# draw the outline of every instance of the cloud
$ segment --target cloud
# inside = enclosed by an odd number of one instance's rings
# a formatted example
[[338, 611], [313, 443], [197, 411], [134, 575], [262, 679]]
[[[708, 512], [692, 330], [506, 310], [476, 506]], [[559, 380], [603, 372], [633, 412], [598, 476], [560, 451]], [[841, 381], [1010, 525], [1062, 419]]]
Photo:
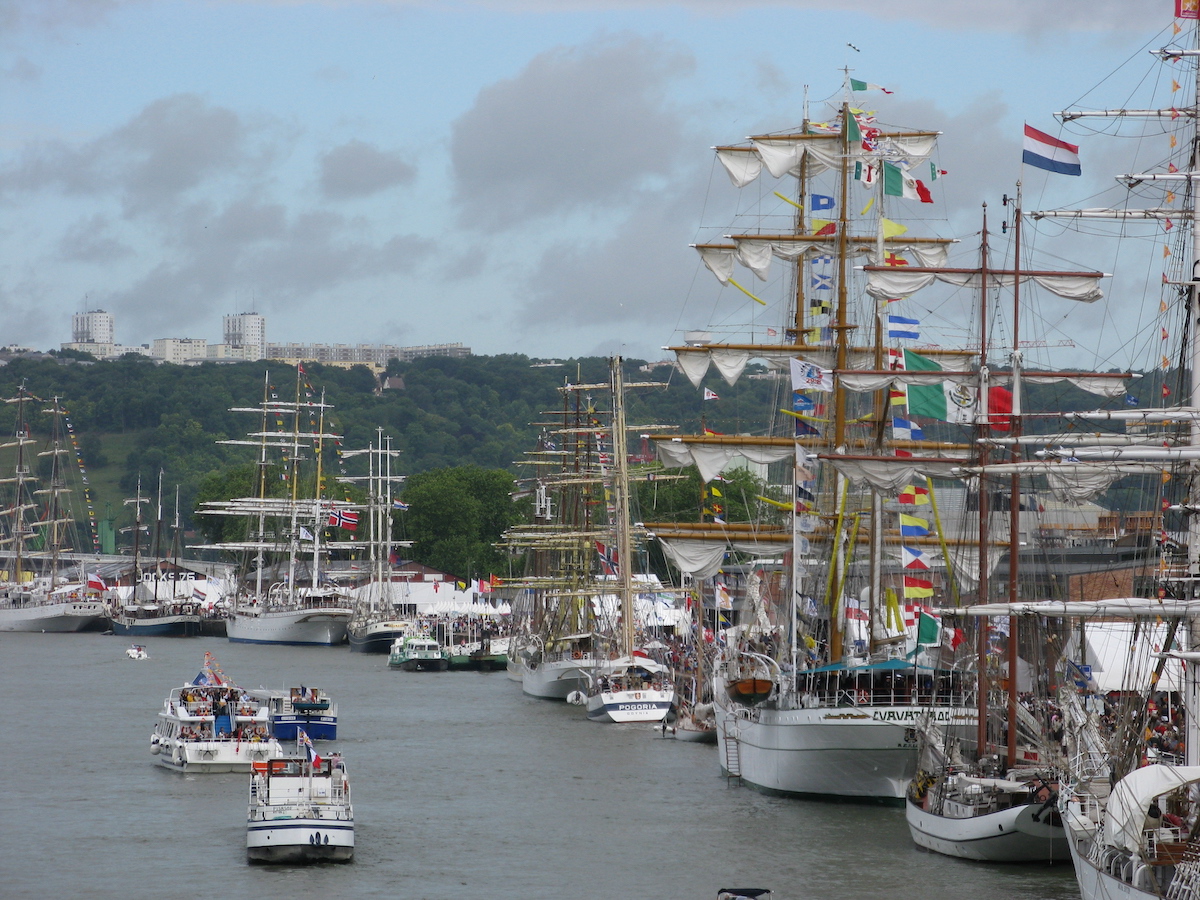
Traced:
[[53, 187], [70, 194], [95, 195], [117, 192], [129, 215], [158, 212], [180, 201], [186, 193], [212, 177], [246, 173], [264, 162], [248, 141], [252, 128], [234, 111], [210, 104], [196, 94], [178, 94], [151, 102], [137, 115], [109, 133], [76, 147], [60, 140], [30, 143], [15, 166], [0, 174], [0, 188], [8, 192], [31, 191]]
[[69, 262], [98, 263], [108, 263], [131, 256], [134, 252], [129, 245], [112, 235], [112, 223], [106, 216], [96, 214], [87, 217], [70, 226], [59, 241], [58, 252], [62, 259]]
[[0, 79], [7, 81], [34, 82], [39, 80], [43, 72], [42, 68], [25, 57], [20, 57], [10, 66], [0, 71]]
[[474, 105], [453, 124], [451, 153], [456, 199], [464, 227], [505, 228], [555, 214], [566, 214], [583, 205], [603, 209], [623, 206], [652, 179], [668, 175], [681, 147], [681, 117], [667, 103], [667, 90], [672, 80], [692, 70], [692, 58], [657, 41], [637, 36], [625, 35], [600, 39], [587, 46], [555, 49], [538, 55], [516, 76], [480, 90]]
[[329, 151], [320, 161], [320, 183], [323, 194], [332, 199], [346, 199], [366, 197], [398, 185], [409, 184], [415, 179], [416, 169], [395, 153], [386, 153], [360, 140], [353, 140]]

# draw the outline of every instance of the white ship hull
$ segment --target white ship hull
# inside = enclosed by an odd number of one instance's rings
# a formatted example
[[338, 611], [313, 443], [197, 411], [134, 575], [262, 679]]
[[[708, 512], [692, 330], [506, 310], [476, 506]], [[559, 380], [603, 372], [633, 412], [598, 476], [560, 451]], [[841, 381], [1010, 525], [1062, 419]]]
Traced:
[[674, 689], [657, 690], [649, 689], [636, 691], [602, 692], [587, 697], [587, 716], [592, 721], [621, 724], [628, 723], [650, 723], [661, 722], [668, 715], [674, 700]]
[[255, 612], [236, 611], [227, 623], [227, 636], [230, 641], [238, 642], [336, 646], [345, 643], [351, 614], [351, 610], [334, 607], [321, 607], [313, 609]]
[[175, 771], [191, 774], [249, 773], [255, 762], [261, 762], [282, 756], [282, 749], [278, 741], [190, 740], [186, 741], [168, 740], [157, 744], [156, 749], [152, 747], [156, 764]]
[[590, 656], [585, 656], [579, 659], [562, 659], [547, 663], [542, 662], [533, 667], [526, 663], [522, 666], [522, 688], [525, 694], [547, 699], [565, 700], [570, 693], [577, 691], [586, 691], [593, 662]]
[[1041, 804], [1017, 806], [967, 818], [956, 818], [934, 814], [922, 808], [910, 799], [906, 805], [906, 816], [912, 838], [917, 845], [942, 854], [964, 859], [997, 862], [1014, 862], [1065, 861], [1070, 858], [1065, 832], [1061, 824], [1053, 825], [1050, 820], [1060, 821], [1053, 809], [1041, 813], [1041, 821], [1034, 821], [1033, 817], [1041, 808]]
[[101, 601], [73, 601], [0, 608], [0, 632], [27, 632], [66, 633], [77, 632], [99, 626], [107, 617], [105, 606]]
[[315, 816], [285, 816], [263, 821], [249, 820], [247, 832], [247, 854], [250, 861], [271, 863], [332, 862], [351, 860], [354, 852], [354, 824], [352, 819], [334, 818], [335, 811], [318, 810]]
[[1096, 826], [1078, 814], [1075, 804], [1071, 804], [1064, 815], [1066, 836], [1079, 887], [1081, 900], [1155, 900], [1163, 895], [1153, 890], [1145, 867], [1136, 875], [1130, 870], [1131, 881], [1135, 879], [1144, 882], [1137, 888], [1122, 876], [1124, 867], [1114, 858], [1109, 865], [1117, 865], [1119, 875], [1115, 875], [1093, 862], [1089, 857]]

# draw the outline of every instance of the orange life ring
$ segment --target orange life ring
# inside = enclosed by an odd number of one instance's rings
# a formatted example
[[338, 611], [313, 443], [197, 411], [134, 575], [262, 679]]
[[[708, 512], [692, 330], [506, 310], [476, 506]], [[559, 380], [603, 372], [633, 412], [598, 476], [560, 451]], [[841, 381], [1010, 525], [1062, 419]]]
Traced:
[[574, 651], [572, 654], [572, 658], [575, 659], [581, 659], [583, 654], [579, 651]]
[[870, 700], [870, 693], [864, 689], [861, 689], [856, 692], [856, 702], [859, 704], [867, 704]]

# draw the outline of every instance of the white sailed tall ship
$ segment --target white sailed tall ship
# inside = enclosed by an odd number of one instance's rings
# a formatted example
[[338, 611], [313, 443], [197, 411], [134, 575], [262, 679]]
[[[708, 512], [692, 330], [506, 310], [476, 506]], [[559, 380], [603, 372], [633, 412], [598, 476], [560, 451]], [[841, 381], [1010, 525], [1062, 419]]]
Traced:
[[[926, 287], [949, 292], [963, 288], [972, 321], [987, 323], [991, 314], [982, 304], [996, 288], [1032, 282], [1069, 300], [1095, 301], [1100, 273], [1007, 269], [989, 258], [986, 217], [978, 248], [966, 248], [967, 261], [951, 263], [952, 238], [921, 236], [896, 220], [932, 201], [937, 132], [885, 126], [850, 93], [872, 87], [846, 77], [846, 99], [824, 119], [715, 150], [737, 188], [768, 177], [785, 179], [790, 189], [758, 194], [773, 205], [755, 225], [695, 247], [720, 282], [739, 288], [736, 301], [767, 303], [734, 280], [736, 263], [783, 290], [771, 328], [749, 322], [745, 342], [715, 342], [707, 331], [688, 333], [685, 343], [672, 347], [682, 369], [698, 389], [711, 366], [734, 386], [752, 362], [792, 389], [779, 420], [752, 434], [651, 435], [666, 466], [695, 466], [707, 484], [735, 463], [775, 467], [764, 482], [761, 506], [752, 521], [646, 522], [670, 561], [696, 583], [710, 579], [732, 558], [778, 573], [771, 604], [748, 600], [714, 674], [720, 765], [749, 785], [770, 793], [901, 803], [918, 767], [915, 727], [929, 706], [953, 730], [978, 727], [975, 695], [955, 687], [972, 654], [948, 639], [917, 646], [917, 612], [958, 605], [962, 595], [988, 596], [987, 572], [1005, 541], [988, 530], [994, 511], [969, 470], [990, 430], [1011, 427], [1009, 415], [997, 416], [1008, 376], [992, 372], [986, 329], [968, 347], [950, 347], [924, 333], [938, 324], [918, 321], [910, 295]], [[1107, 393], [1125, 390], [1118, 377], [1086, 380], [1076, 372], [1023, 373], [1028, 380], [1078, 381]], [[937, 515], [934, 479], [958, 493], [960, 518], [952, 528]], [[773, 277], [773, 258], [793, 267], [791, 277]], [[769, 484], [786, 488], [772, 497]]]
[[[0, 632], [73, 632], [102, 629], [107, 620], [107, 608], [103, 600], [103, 586], [88, 578], [81, 559], [67, 565], [67, 554], [92, 551], [81, 543], [66, 476], [74, 467], [64, 458], [71, 452], [66, 427], [66, 412], [58, 398], [43, 402], [21, 385], [16, 396], [5, 401], [16, 406], [16, 422], [13, 439], [0, 447], [12, 450], [12, 475], [0, 479], [0, 603]], [[30, 405], [49, 401], [50, 437], [42, 451], [33, 451], [35, 441], [30, 432]], [[49, 458], [49, 474], [44, 483], [35, 473], [38, 458]]]
[[358, 527], [357, 505], [329, 498], [324, 491], [325, 457], [341, 436], [326, 430], [326, 415], [333, 406], [316, 397], [301, 365], [297, 366], [295, 400], [281, 400], [267, 377], [261, 406], [233, 410], [259, 414], [262, 427], [247, 440], [221, 442], [258, 448], [255, 496], [204, 503], [201, 513], [244, 523], [245, 538], [213, 542], [206, 547], [238, 553], [253, 570], [243, 576], [226, 628], [229, 640], [237, 642], [324, 645], [345, 644], [353, 603], [348, 591], [331, 580], [324, 564], [331, 549], [358, 548], [358, 543], [325, 538], [334, 529], [350, 533]]

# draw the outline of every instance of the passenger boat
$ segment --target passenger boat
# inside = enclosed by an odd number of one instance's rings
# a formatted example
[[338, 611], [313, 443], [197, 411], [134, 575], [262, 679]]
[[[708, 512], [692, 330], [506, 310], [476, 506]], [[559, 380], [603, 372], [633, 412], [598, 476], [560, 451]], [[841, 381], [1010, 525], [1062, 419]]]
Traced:
[[135, 644], [125, 650], [127, 658], [134, 660], [145, 660], [150, 658], [147, 650], [145, 646], [140, 644]]
[[299, 755], [254, 762], [250, 781], [246, 844], [248, 860], [253, 863], [282, 863], [347, 862], [352, 860], [355, 846], [354, 819], [349, 782], [344, 762], [340, 756], [320, 757], [302, 730], [298, 733]]
[[325, 691], [313, 687], [301, 686], [278, 691], [255, 690], [250, 693], [257, 699], [265, 699], [269, 715], [271, 735], [281, 741], [297, 739], [298, 730], [303, 730], [313, 740], [337, 740], [338, 708]]
[[262, 762], [282, 755], [281, 745], [270, 735], [270, 717], [266, 703], [240, 688], [227, 679], [211, 653], [206, 653], [203, 667], [195, 680], [172, 690], [164, 702], [149, 746], [157, 765], [184, 773], [249, 772], [254, 762]]
[[437, 641], [427, 636], [410, 636], [396, 640], [393, 644], [388, 661], [389, 667], [410, 671], [428, 671], [441, 672], [449, 669], [449, 657]]

